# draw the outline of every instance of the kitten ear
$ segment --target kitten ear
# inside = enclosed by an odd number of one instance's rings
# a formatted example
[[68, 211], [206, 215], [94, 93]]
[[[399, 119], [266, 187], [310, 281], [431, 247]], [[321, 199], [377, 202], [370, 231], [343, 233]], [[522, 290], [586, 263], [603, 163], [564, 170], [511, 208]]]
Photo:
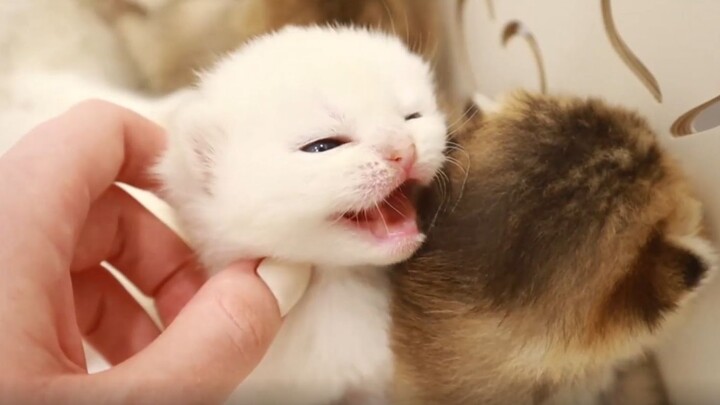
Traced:
[[608, 300], [604, 310], [606, 320], [612, 322], [621, 322], [630, 327], [644, 327], [652, 330], [658, 326], [667, 315], [680, 306], [682, 300], [700, 284], [708, 272], [710, 266], [703, 254], [703, 249], [696, 249], [692, 246], [676, 243], [668, 239], [660, 231], [656, 231], [647, 242], [626, 275], [615, 287]]
[[486, 115], [496, 113], [500, 111], [501, 107], [501, 103], [479, 92], [474, 94], [472, 99], [473, 107], [477, 108], [481, 112]]
[[167, 150], [156, 170], [170, 193], [194, 193], [201, 192], [210, 195], [214, 169], [217, 163], [217, 152], [220, 143], [224, 142], [225, 135], [218, 125], [212, 110], [198, 93], [186, 98], [170, 116], [168, 127], [169, 138]]

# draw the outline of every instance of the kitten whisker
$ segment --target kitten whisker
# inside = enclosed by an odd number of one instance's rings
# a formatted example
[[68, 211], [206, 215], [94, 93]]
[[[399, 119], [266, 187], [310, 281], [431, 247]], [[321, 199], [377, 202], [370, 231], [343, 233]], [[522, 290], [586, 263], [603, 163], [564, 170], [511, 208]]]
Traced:
[[462, 155], [462, 157], [468, 161], [470, 161], [470, 155], [465, 148], [458, 144], [456, 144], [448, 143], [447, 147], [447, 151], [451, 151], [456, 152]]
[[390, 233], [388, 228], [387, 223], [377, 203], [375, 203], [375, 206], [382, 220], [382, 221], [388, 235]]
[[390, 21], [392, 31], [393, 35], [398, 36], [397, 33], [395, 24], [392, 12], [391, 13], [390, 7], [386, 0], [382, 0], [381, 2], [385, 10]]
[[347, 209], [341, 213], [335, 220], [331, 222], [331, 225], [334, 225], [341, 221], [344, 217], [352, 211], [349, 209]]
[[446, 156], [446, 162], [447, 162], [454, 165], [464, 171], [467, 171], [467, 168], [464, 166], [463, 165], [461, 161], [453, 157], [448, 156], [447, 158]]
[[408, 12], [407, 8], [404, 8], [404, 12], [405, 28], [405, 42], [406, 44], [410, 44], [410, 26], [408, 16]]
[[458, 192], [458, 195], [455, 202], [450, 210], [450, 213], [454, 212], [460, 202], [467, 184], [468, 179], [471, 166], [471, 162], [469, 154], [458, 144], [452, 144], [449, 149], [464, 153], [466, 161], [466, 166], [463, 165], [461, 161], [451, 156], [446, 156], [446, 161], [451, 164], [459, 168], [463, 173], [463, 179]]
[[458, 196], [455, 203], [449, 213], [453, 213], [459, 204], [463, 196], [465, 188], [466, 187], [469, 175], [470, 163], [468, 163], [468, 168], [465, 172], [463, 180], [461, 184], [460, 189], [458, 193]]
[[479, 109], [474, 109], [474, 110], [470, 116], [469, 116], [461, 123], [447, 134], [447, 137], [450, 138], [466, 125], [469, 122], [479, 113]]
[[441, 183], [442, 188], [442, 192], [441, 196], [443, 201], [447, 199], [449, 199], [450, 191], [450, 179], [446, 172], [440, 171], [442, 172], [439, 172]]
[[449, 179], [446, 174], [442, 171], [439, 171], [436, 176], [437, 180], [439, 181], [435, 184], [437, 184], [438, 192], [440, 193], [441, 201], [444, 201], [448, 193]]
[[411, 44], [410, 48], [413, 53], [419, 54], [423, 55], [422, 50], [424, 47], [424, 39], [423, 34], [422, 32], [418, 32], [418, 36], [416, 41], [415, 41]]
[[[448, 125], [448, 129], [452, 131], [455, 127], [466, 119], [470, 113], [471, 109], [470, 108], [466, 108], [460, 116], [453, 122], [449, 124]], [[463, 123], [462, 125], [458, 125], [460, 126], [464, 125]]]
[[386, 204], [395, 211], [399, 214], [404, 218], [406, 218], [406, 216], [403, 212], [399, 210], [395, 207], [386, 199], [384, 202]]
[[443, 209], [447, 201], [447, 197], [449, 193], [449, 179], [446, 174], [442, 171], [438, 171], [436, 174], [435, 180], [438, 180], [433, 183], [435, 189], [439, 194], [439, 202], [438, 206], [428, 227], [425, 233], [429, 233], [434, 227], [439, 217], [440, 213], [444, 211]]

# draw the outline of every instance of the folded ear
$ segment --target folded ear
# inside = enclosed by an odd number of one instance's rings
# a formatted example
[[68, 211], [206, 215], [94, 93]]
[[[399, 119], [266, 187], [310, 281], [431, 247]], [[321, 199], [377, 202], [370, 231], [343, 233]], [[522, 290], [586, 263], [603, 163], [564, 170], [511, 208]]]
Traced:
[[472, 107], [476, 108], [480, 111], [485, 114], [492, 114], [498, 112], [502, 107], [501, 103], [481, 93], [475, 93], [473, 96], [473, 103]]
[[165, 186], [168, 197], [172, 201], [173, 195], [198, 192], [210, 194], [213, 180], [213, 172], [217, 159], [217, 152], [225, 140], [225, 135], [220, 126], [213, 110], [205, 103], [200, 95], [196, 93], [196, 97], [187, 97], [171, 115], [168, 121], [168, 146], [155, 171]]
[[651, 236], [627, 272], [614, 287], [602, 309], [601, 319], [605, 320], [605, 327], [643, 327], [652, 331], [658, 327], [664, 318], [674, 311], [685, 297], [698, 286], [708, 271], [710, 264], [706, 262], [701, 250], [695, 250], [690, 246], [683, 246], [667, 239], [663, 233], [656, 231]]

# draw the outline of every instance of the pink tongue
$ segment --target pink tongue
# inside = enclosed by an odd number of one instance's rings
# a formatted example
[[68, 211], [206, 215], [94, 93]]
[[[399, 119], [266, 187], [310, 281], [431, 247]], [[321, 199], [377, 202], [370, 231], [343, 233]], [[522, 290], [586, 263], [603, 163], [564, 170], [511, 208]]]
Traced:
[[376, 208], [371, 209], [367, 211], [367, 227], [376, 238], [383, 239], [388, 239], [396, 237], [404, 237], [418, 233], [416, 218], [416, 212], [413, 205], [402, 191], [394, 193], [383, 203]]

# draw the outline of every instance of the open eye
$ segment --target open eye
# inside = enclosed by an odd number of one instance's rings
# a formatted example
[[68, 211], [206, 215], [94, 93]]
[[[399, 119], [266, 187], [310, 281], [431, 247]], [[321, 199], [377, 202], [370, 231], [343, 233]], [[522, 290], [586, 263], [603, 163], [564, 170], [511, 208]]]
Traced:
[[418, 112], [416, 112], [405, 116], [405, 120], [407, 121], [421, 118], [422, 116], [422, 114]]
[[325, 152], [332, 149], [336, 148], [348, 142], [347, 140], [338, 138], [326, 138], [315, 141], [304, 146], [299, 150], [309, 153], [318, 153]]

